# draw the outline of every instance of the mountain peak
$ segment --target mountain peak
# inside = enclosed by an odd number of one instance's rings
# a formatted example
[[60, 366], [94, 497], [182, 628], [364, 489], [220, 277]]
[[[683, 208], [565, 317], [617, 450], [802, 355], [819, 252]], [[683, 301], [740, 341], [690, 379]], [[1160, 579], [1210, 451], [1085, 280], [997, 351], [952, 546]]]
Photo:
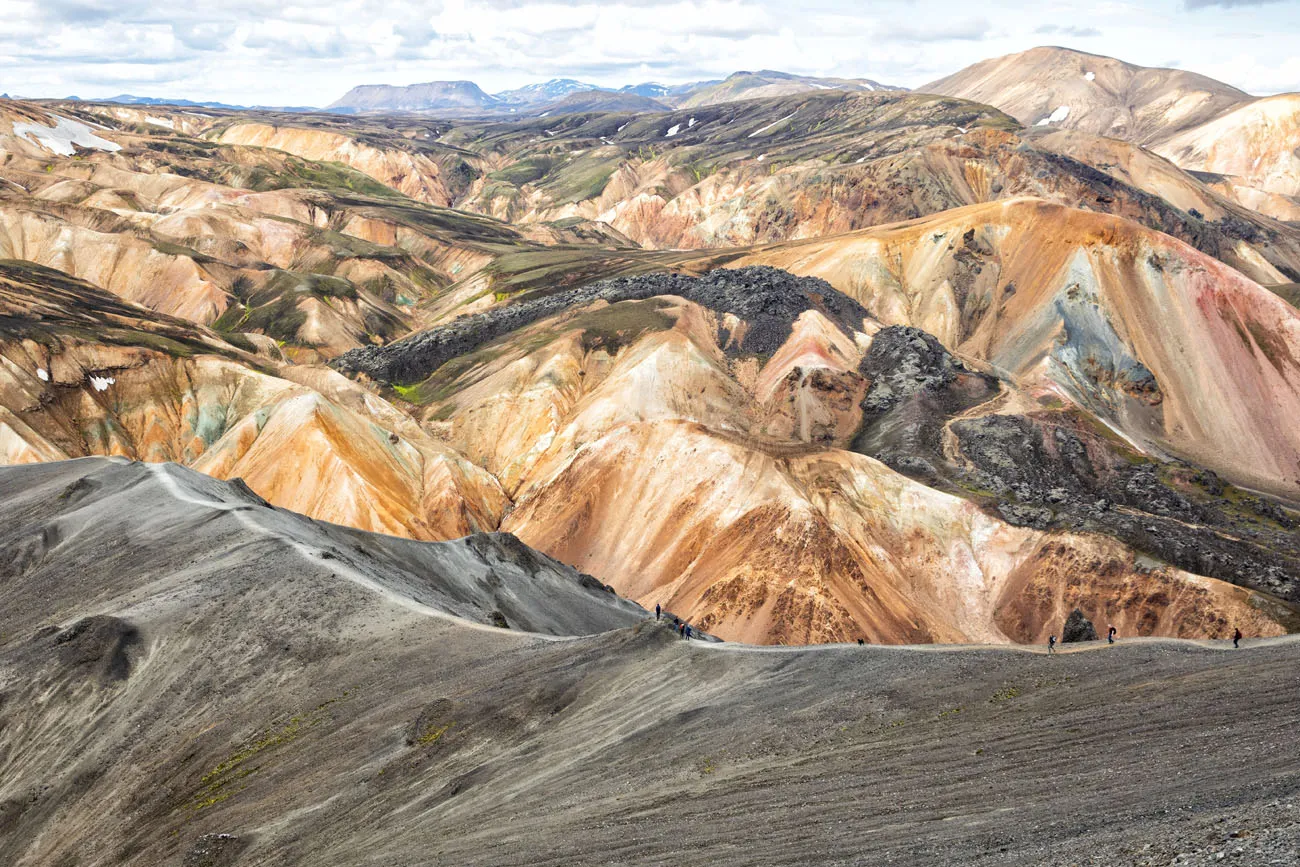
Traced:
[[1024, 51], [981, 61], [946, 77], [922, 86], [919, 91], [957, 97], [993, 105], [1011, 114], [1026, 125], [1067, 128], [1149, 144], [1164, 136], [1198, 125], [1251, 97], [1241, 90], [1208, 77], [1178, 69], [1143, 67], [1105, 56], [1057, 46], [1039, 46]]
[[573, 93], [596, 91], [607, 91], [608, 89], [569, 78], [554, 78], [544, 83], [537, 83], [495, 94], [495, 98], [502, 102], [515, 105], [540, 104], [549, 103]]
[[393, 86], [384, 84], [362, 85], [353, 88], [340, 99], [328, 106], [330, 110], [352, 112], [379, 111], [420, 111], [465, 108], [484, 108], [496, 105], [501, 101], [485, 92], [475, 83], [466, 79], [428, 82], [402, 86]]

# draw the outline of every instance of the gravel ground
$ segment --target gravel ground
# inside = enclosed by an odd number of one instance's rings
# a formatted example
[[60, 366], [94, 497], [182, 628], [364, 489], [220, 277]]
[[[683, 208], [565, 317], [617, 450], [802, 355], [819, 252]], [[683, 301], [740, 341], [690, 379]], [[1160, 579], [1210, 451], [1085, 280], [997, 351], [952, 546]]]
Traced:
[[[463, 621], [436, 609], [455, 587], [416, 586], [381, 545], [365, 568], [371, 584], [346, 577], [333, 560], [310, 560], [277, 514], [208, 479], [181, 490], [231, 500], [237, 511], [179, 499], [149, 474], [90, 491], [50, 483], [48, 503], [28, 502], [0, 557], [0, 863], [16, 865], [506, 865], [661, 864], [987, 865], [1296, 864], [1300, 843], [1300, 640], [1229, 643], [1150, 640], [1079, 644], [1049, 657], [1036, 647], [878, 647], [752, 648], [681, 640], [650, 619], [580, 638], [555, 638]], [[94, 525], [76, 518], [110, 493], [118, 507]], [[13, 497], [0, 473], [0, 512]], [[554, 603], [519, 592], [520, 606]], [[519, 608], [540, 623], [557, 619]]]

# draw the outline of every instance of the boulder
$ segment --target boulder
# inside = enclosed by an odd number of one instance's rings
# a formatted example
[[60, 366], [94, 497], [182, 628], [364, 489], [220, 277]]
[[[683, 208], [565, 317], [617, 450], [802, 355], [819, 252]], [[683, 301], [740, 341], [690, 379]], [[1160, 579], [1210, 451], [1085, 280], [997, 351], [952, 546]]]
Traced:
[[1079, 608], [1075, 608], [1066, 620], [1062, 633], [1062, 642], [1066, 643], [1098, 640], [1099, 637], [1092, 623]]

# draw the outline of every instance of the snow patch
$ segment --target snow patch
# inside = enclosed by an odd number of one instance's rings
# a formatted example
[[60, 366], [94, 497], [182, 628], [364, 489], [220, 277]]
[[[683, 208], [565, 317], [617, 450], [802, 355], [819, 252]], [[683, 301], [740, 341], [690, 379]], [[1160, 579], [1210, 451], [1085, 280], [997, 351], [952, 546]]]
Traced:
[[146, 116], [146, 123], [152, 125], [174, 130], [176, 126], [172, 120], [164, 118], [158, 118], [150, 116]]
[[100, 392], [106, 391], [115, 381], [115, 377], [102, 377], [91, 375], [90, 382], [95, 391]]
[[820, 90], [829, 90], [835, 88], [825, 85], [811, 82], [807, 83], [813, 88]]
[[96, 136], [88, 125], [60, 116], [55, 116], [56, 124], [53, 128], [33, 123], [13, 123], [13, 131], [16, 136], [26, 138], [44, 149], [63, 156], [72, 156], [75, 152], [74, 145], [106, 151], [117, 151], [121, 149], [120, 145]]
[[38, 368], [36, 372], [38, 378], [43, 382], [49, 382], [49, 375], [48, 371], [43, 368]]
[[687, 127], [688, 129], [692, 128], [696, 123], [696, 118], [692, 117], [688, 119]]
[[625, 123], [617, 128], [616, 133], [620, 132], [630, 124], [630, 120], [629, 122]]
[[550, 110], [539, 115], [539, 118], [543, 118], [548, 116], [552, 113]]
[[870, 91], [875, 91], [876, 89], [874, 86], [868, 83], [864, 83], [859, 86], [864, 89]]
[[757, 162], [761, 162], [765, 159], [766, 155], [767, 154], [762, 154], [757, 157]]
[[793, 112], [785, 117], [771, 123], [749, 134], [749, 138], [756, 137], [767, 130], [793, 118], [797, 112]]
[[1084, 76], [1085, 80], [1090, 81], [1094, 81], [1096, 76], [1094, 72], [1088, 71]]
[[673, 137], [680, 131], [681, 125], [677, 124], [669, 128], [665, 134], [665, 137]]
[[1053, 123], [1059, 123], [1065, 120], [1070, 115], [1070, 108], [1067, 104], [1059, 107], [1049, 116], [1038, 121], [1035, 126], [1044, 126]]

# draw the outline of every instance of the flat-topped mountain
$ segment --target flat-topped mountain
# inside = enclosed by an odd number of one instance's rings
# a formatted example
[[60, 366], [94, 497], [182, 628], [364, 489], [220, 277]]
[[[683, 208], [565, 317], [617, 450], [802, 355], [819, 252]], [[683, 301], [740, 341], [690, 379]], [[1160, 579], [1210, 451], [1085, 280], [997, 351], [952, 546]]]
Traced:
[[497, 107], [503, 101], [486, 93], [472, 81], [436, 81], [404, 86], [378, 85], [364, 85], [355, 87], [341, 98], [328, 106], [327, 110], [350, 112], [383, 111], [414, 112], [448, 109], [480, 109]]

